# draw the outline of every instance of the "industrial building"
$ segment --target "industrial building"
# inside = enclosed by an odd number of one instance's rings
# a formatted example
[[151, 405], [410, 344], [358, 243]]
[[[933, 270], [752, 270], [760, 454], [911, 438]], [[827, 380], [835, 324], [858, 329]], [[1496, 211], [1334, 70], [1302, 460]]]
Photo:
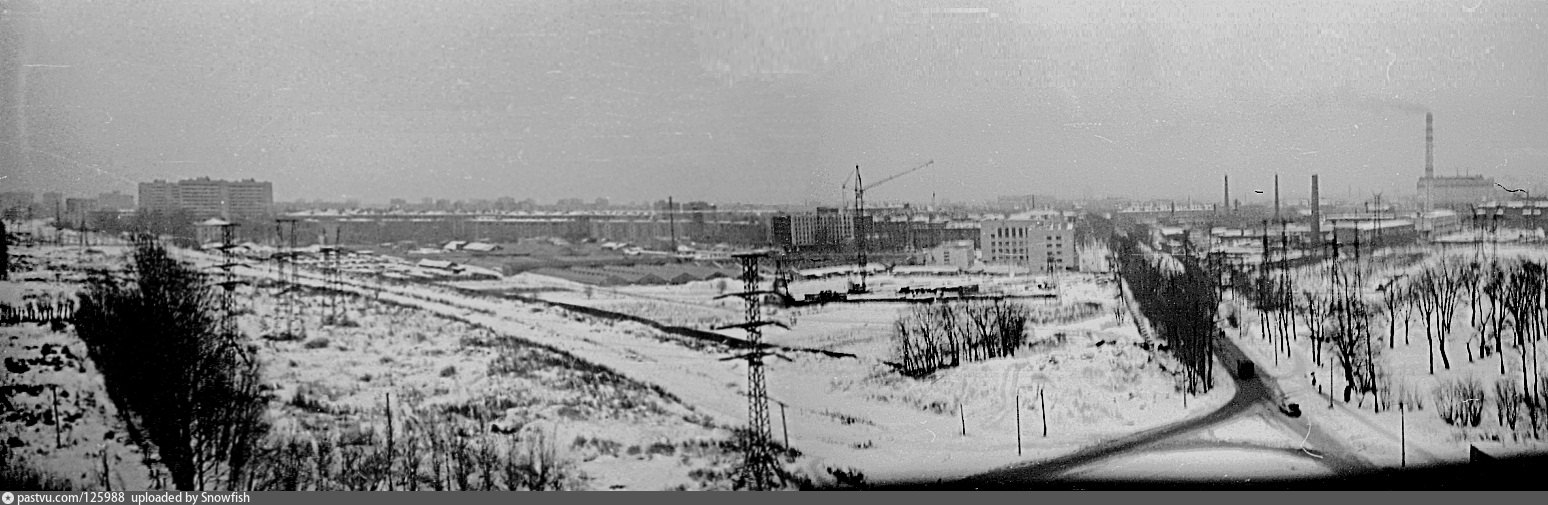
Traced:
[[1335, 243], [1339, 249], [1338, 254], [1343, 255], [1354, 254], [1356, 245], [1362, 250], [1371, 250], [1379, 248], [1400, 247], [1414, 244], [1420, 237], [1413, 221], [1405, 219], [1382, 219], [1376, 220], [1360, 219], [1335, 221], [1330, 219], [1332, 223]]
[[1499, 194], [1496, 189], [1496, 183], [1493, 179], [1478, 175], [1438, 176], [1434, 175], [1434, 137], [1433, 114], [1426, 113], [1426, 145], [1424, 175], [1419, 179], [1416, 185], [1417, 194], [1425, 212], [1438, 208], [1447, 208], [1455, 210], [1465, 210], [1468, 206], [1497, 198]]
[[1494, 201], [1474, 206], [1472, 219], [1475, 227], [1487, 229], [1548, 229], [1548, 217], [1544, 217], [1548, 210], [1548, 199], [1530, 199], [1532, 200]]
[[1428, 175], [1419, 179], [1416, 187], [1421, 198], [1426, 201], [1429, 208], [1461, 209], [1465, 210], [1469, 205], [1473, 205], [1496, 198], [1500, 193], [1494, 180], [1480, 175], [1450, 176], [1434, 176]]
[[1416, 230], [1424, 237], [1431, 240], [1461, 231], [1462, 229], [1461, 217], [1459, 213], [1448, 209], [1438, 209], [1427, 212], [1420, 212], [1416, 214], [1415, 219]]

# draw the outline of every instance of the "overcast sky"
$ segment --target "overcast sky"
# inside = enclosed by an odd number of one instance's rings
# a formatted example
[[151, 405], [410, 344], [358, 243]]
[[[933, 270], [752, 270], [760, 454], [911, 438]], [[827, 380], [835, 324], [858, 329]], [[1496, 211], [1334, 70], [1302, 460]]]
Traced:
[[840, 201], [840, 186], [857, 163], [872, 181], [933, 159], [934, 166], [867, 193], [870, 200], [979, 200], [1005, 194], [1111, 195], [1219, 199], [1221, 174], [1229, 173], [1239, 196], [1270, 187], [1279, 172], [1287, 197], [1304, 197], [1307, 175], [1319, 172], [1327, 192], [1411, 194], [1423, 167], [1424, 110], [1435, 113], [1438, 173], [1481, 172], [1513, 184], [1541, 184], [1548, 172], [1548, 3], [1536, 1], [1021, 1], [663, 0], [647, 1], [493, 0], [38, 1], [22, 61], [26, 98], [6, 97], [25, 112], [25, 163], [17, 162], [17, 140], [6, 140], [2, 187], [80, 193], [134, 189], [133, 182], [203, 176], [272, 180], [277, 199], [522, 198], [608, 197], [617, 202], [678, 198], [754, 202]]

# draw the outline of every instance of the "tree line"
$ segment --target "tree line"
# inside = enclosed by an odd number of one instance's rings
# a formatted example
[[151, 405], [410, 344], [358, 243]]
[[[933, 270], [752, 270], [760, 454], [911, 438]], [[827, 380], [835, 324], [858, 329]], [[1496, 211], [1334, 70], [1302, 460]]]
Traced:
[[263, 418], [269, 396], [260, 383], [261, 372], [256, 347], [222, 323], [212, 281], [203, 273], [170, 257], [162, 246], [147, 236], [137, 237], [130, 264], [124, 274], [107, 270], [91, 271], [74, 318], [75, 329], [103, 377], [110, 398], [123, 414], [132, 437], [138, 442], [148, 442], [170, 474], [174, 484], [179, 490], [244, 489], [255, 445], [269, 429]]
[[897, 367], [905, 374], [913, 376], [925, 375], [940, 369], [959, 366], [964, 363], [986, 360], [1010, 355], [1025, 342], [1030, 316], [1028, 308], [1016, 302], [998, 299], [954, 301], [910, 305], [893, 324], [894, 355]]
[[1184, 365], [1185, 389], [1192, 393], [1206, 392], [1213, 388], [1213, 340], [1219, 331], [1215, 323], [1218, 306], [1218, 288], [1214, 275], [1205, 269], [1197, 258], [1189, 256], [1176, 256], [1152, 250], [1140, 242], [1149, 237], [1148, 229], [1141, 225], [1132, 225], [1116, 229], [1109, 242], [1118, 273], [1126, 283], [1138, 307], [1168, 351]]

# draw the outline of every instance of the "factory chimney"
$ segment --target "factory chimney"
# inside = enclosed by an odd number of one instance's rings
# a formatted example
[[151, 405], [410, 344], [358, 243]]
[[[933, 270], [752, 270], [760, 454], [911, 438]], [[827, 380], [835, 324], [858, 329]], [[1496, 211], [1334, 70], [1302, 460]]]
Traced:
[[1432, 197], [1434, 181], [1433, 152], [1433, 143], [1434, 139], [1433, 130], [1433, 114], [1426, 112], [1426, 132], [1425, 175], [1421, 182], [1424, 188], [1424, 211], [1428, 212], [1433, 209], [1433, 197]]
[[1275, 174], [1274, 179], [1274, 217], [1276, 221], [1282, 221], [1280, 205], [1279, 179], [1277, 174]]
[[1311, 224], [1310, 228], [1313, 246], [1320, 249], [1322, 243], [1320, 229], [1321, 222], [1319, 184], [1318, 175], [1314, 174], [1311, 177]]
[[1431, 113], [1426, 113], [1426, 142], [1425, 165], [1425, 178], [1434, 178], [1433, 155], [1433, 143], [1434, 139], [1433, 130], [1433, 117]]
[[1224, 192], [1223, 209], [1227, 212], [1231, 210], [1231, 203], [1229, 189], [1229, 176], [1228, 174], [1224, 176]]

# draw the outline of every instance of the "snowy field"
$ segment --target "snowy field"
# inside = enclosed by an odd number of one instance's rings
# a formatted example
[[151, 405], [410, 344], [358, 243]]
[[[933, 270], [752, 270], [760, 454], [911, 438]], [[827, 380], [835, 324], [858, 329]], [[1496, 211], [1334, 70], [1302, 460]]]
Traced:
[[[589, 489], [721, 488], [734, 455], [712, 448], [745, 422], [746, 364], [725, 359], [730, 349], [659, 332], [643, 324], [590, 317], [537, 303], [466, 294], [452, 288], [351, 278], [335, 286], [350, 294], [339, 302], [349, 325], [321, 325], [332, 299], [326, 290], [304, 291], [296, 302], [306, 335], [299, 339], [261, 339], [284, 326], [272, 270], [262, 266], [236, 270], [259, 286], [243, 292], [241, 327], [259, 341], [276, 396], [271, 409], [277, 432], [289, 436], [382, 429], [388, 393], [399, 416], [430, 416], [476, 404], [499, 407], [468, 425], [554, 432]], [[871, 483], [928, 481], [958, 478], [1014, 464], [1039, 461], [1145, 429], [1201, 415], [1223, 404], [1235, 392], [1222, 374], [1214, 392], [1184, 400], [1177, 388], [1175, 360], [1149, 351], [1133, 325], [1116, 321], [1112, 311], [1116, 288], [1097, 277], [1064, 276], [1059, 285], [1064, 302], [1024, 301], [1035, 312], [1054, 313], [1063, 304], [1093, 303], [1099, 308], [1072, 320], [1033, 326], [1028, 344], [1010, 357], [970, 364], [917, 379], [901, 376], [884, 363], [891, 358], [891, 325], [906, 303], [837, 304], [771, 312], [769, 317], [790, 323], [791, 330], [769, 328], [766, 341], [793, 347], [819, 348], [855, 354], [853, 359], [798, 352], [767, 367], [773, 435], [802, 454], [786, 465], [819, 484], [833, 482], [830, 469], [862, 474]], [[593, 290], [562, 280], [524, 274], [475, 285], [481, 289], [507, 289], [610, 310], [605, 304], [628, 304], [659, 321], [675, 317], [664, 307], [736, 321], [742, 308], [727, 300], [714, 300], [720, 289], [713, 280], [681, 286]], [[32, 460], [45, 468], [69, 468], [79, 456], [42, 450]], [[37, 278], [34, 285], [6, 284], [5, 294], [32, 289], [74, 289], [69, 281]], [[515, 362], [550, 362], [547, 372], [511, 372], [497, 363], [513, 355]], [[177, 254], [206, 267], [221, 261], [204, 253], [181, 251]], [[321, 274], [303, 272], [302, 285], [324, 287]], [[80, 345], [69, 332], [50, 337]], [[113, 413], [106, 412], [99, 424], [112, 425]], [[1022, 277], [1012, 282], [1036, 283], [1042, 280]]]
[[[1041, 460], [1122, 435], [1184, 419], [1222, 405], [1235, 391], [1223, 374], [1216, 382], [1223, 385], [1206, 395], [1182, 400], [1171, 373], [1178, 368], [1170, 358], [1143, 350], [1134, 327], [1115, 322], [1111, 310], [1117, 289], [1097, 276], [1066, 275], [1059, 288], [1067, 304], [1089, 302], [1102, 305], [1092, 316], [1062, 324], [1033, 327], [1029, 345], [1013, 357], [960, 366], [919, 380], [902, 377], [881, 362], [891, 359], [892, 324], [908, 303], [852, 303], [768, 310], [766, 317], [790, 324], [791, 329], [766, 328], [765, 342], [855, 354], [856, 360], [800, 356], [791, 363], [776, 361], [768, 368], [771, 399], [787, 404], [791, 445], [813, 457], [809, 467], [858, 469], [872, 481], [952, 479], [1019, 462]], [[460, 288], [521, 292], [547, 300], [583, 305], [703, 329], [743, 318], [740, 300], [715, 298], [723, 291], [715, 280], [672, 286], [593, 287], [525, 273], [501, 280], [457, 283]], [[1050, 281], [1046, 278], [898, 278], [877, 275], [870, 284], [879, 292], [915, 283], [999, 282], [1031, 285]], [[842, 279], [793, 284], [796, 293], [842, 288]], [[1059, 301], [1023, 300], [1036, 313], [1057, 309]], [[1016, 457], [1016, 405], [1021, 405], [1022, 456]], [[1040, 387], [1046, 404], [1048, 435], [1043, 437], [1043, 408], [1036, 401]], [[782, 436], [778, 417], [774, 417], [775, 438]], [[731, 281], [725, 291], [740, 291], [740, 285]]]

